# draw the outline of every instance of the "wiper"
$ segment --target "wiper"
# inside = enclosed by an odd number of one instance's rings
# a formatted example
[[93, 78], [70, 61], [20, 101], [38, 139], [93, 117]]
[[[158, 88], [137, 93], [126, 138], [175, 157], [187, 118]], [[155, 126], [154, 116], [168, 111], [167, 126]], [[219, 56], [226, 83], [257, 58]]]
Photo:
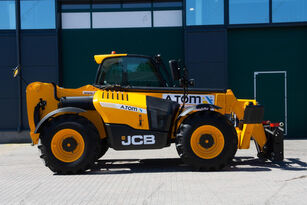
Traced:
[[117, 84], [113, 85], [107, 84], [109, 85], [100, 85], [99, 88], [104, 90], [119, 91], [126, 91], [128, 87], [129, 88], [131, 87], [129, 86], [125, 86], [119, 85]]

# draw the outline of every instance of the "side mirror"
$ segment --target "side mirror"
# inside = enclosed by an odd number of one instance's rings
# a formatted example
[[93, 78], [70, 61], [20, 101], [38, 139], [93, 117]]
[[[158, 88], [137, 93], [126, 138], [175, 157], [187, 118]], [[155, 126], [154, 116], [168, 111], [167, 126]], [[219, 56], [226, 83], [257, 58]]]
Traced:
[[180, 77], [178, 62], [175, 60], [170, 60], [169, 63], [171, 74], [173, 81], [178, 81]]
[[19, 65], [11, 71], [13, 71], [13, 77], [15, 78], [19, 75], [20, 71], [20, 65]]

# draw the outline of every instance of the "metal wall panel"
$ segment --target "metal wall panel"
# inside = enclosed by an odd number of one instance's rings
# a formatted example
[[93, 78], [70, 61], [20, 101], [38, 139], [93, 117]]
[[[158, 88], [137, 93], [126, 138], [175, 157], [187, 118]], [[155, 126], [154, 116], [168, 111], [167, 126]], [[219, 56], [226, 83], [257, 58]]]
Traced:
[[0, 130], [4, 130], [15, 129], [17, 128], [18, 120], [18, 112], [17, 114], [18, 106], [18, 81], [12, 77], [11, 69], [15, 67], [17, 58], [16, 53], [16, 44], [15, 31], [0, 31], [0, 91], [0, 114], [1, 112], [0, 119]]
[[94, 81], [98, 65], [95, 63], [93, 55], [98, 54], [111, 53], [109, 52], [114, 51], [118, 53], [141, 54], [152, 56], [160, 53], [167, 67], [169, 59], [183, 59], [183, 30], [180, 26], [176, 28], [155, 28], [111, 29], [66, 29], [61, 31], [62, 61], [64, 87], [79, 87], [88, 84], [92, 84]]
[[[56, 30], [32, 30], [30, 31], [21, 31], [21, 49], [22, 69], [23, 77], [28, 83], [38, 81], [47, 82], [53, 82], [58, 83], [58, 77], [59, 75], [58, 62], [57, 39]], [[27, 86], [23, 85], [23, 122], [24, 128], [28, 129], [27, 113], [26, 109], [25, 90]]]
[[195, 79], [195, 87], [210, 88], [227, 88], [227, 66], [226, 68], [227, 60], [227, 34], [226, 30], [197, 30], [187, 29], [185, 32], [185, 61], [189, 71], [189, 77]]
[[[288, 125], [288, 137], [306, 137], [307, 133], [306, 125], [307, 121], [306, 118], [307, 112], [305, 104], [307, 100], [306, 87], [307, 63], [306, 59], [307, 37], [307, 27], [294, 27], [292, 28], [265, 28], [243, 29], [233, 29], [228, 31], [229, 53], [229, 83], [237, 97], [244, 98], [253, 98], [253, 85], [254, 72], [265, 71], [287, 71], [287, 85]], [[269, 102], [262, 102], [261, 98], [256, 99], [265, 104], [265, 112], [273, 120], [278, 117], [270, 107], [271, 106], [275, 110], [279, 110], [283, 115], [284, 109], [284, 100], [282, 96], [284, 95], [284, 85], [274, 78], [266, 81], [261, 81], [263, 90], [256, 90], [259, 97], [271, 94]]]
[[[21, 31], [21, 55], [22, 75], [27, 82], [39, 81], [50, 82], [58, 82], [58, 65], [57, 36], [55, 30], [30, 30], [24, 31]], [[0, 31], [0, 93], [1, 91], [0, 100], [0, 130], [17, 130], [18, 124], [19, 109], [18, 108], [20, 98], [18, 90], [18, 79], [14, 79], [12, 76], [12, 70], [17, 64], [16, 37], [16, 31]], [[23, 106], [23, 122], [24, 128], [28, 129], [25, 94], [26, 85], [23, 85], [23, 94], [22, 98]]]

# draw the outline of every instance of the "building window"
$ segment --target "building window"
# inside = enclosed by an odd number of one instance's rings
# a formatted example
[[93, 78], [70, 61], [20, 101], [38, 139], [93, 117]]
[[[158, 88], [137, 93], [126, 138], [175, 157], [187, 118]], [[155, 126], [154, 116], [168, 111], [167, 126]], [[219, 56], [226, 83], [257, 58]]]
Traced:
[[90, 24], [90, 12], [74, 12], [70, 13], [62, 13], [62, 28], [65, 29], [76, 29], [85, 28], [89, 29], [91, 25]]
[[55, 27], [55, 0], [21, 0], [20, 4], [21, 20], [21, 29], [54, 29]]
[[128, 28], [147, 27], [152, 27], [151, 16], [151, 12], [149, 11], [127, 11], [125, 12], [93, 12], [92, 15], [92, 24], [93, 28]]
[[153, 13], [153, 17], [154, 27], [181, 27], [182, 25], [182, 11], [180, 10], [164, 10], [162, 11], [154, 11]]
[[229, 0], [229, 23], [232, 24], [244, 24], [263, 23], [269, 23], [269, 0]]
[[307, 21], [307, 1], [305, 0], [272, 0], [272, 19], [273, 23], [292, 22], [298, 22]]
[[187, 0], [186, 3], [186, 24], [189, 25], [215, 25], [224, 24], [224, 0], [205, 0], [207, 1], [201, 0]]
[[2, 0], [4, 1], [0, 1], [0, 29], [16, 29], [15, 9], [15, 0]]
[[62, 15], [62, 29], [92, 28], [94, 29], [101, 28], [138, 28], [161, 27], [181, 27], [183, 23], [182, 12], [182, 0], [81, 0], [75, 4], [76, 1], [68, 0], [60, 0]]

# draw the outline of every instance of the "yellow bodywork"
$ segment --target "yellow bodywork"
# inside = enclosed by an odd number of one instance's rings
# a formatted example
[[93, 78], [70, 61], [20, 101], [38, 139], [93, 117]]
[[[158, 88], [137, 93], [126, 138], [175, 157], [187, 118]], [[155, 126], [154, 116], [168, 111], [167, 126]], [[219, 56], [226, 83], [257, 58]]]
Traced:
[[[30, 135], [33, 143], [37, 145], [39, 138], [39, 134], [35, 134], [34, 111], [35, 107], [40, 100], [41, 99], [47, 102], [45, 109], [41, 111], [41, 119], [46, 115], [52, 111], [58, 109], [58, 104], [59, 102], [55, 99], [54, 94], [54, 88], [52, 84], [48, 83], [37, 82], [33, 82], [27, 86], [26, 93], [28, 119], [30, 130]], [[65, 89], [61, 87], [57, 86], [57, 96], [60, 98], [66, 96], [86, 96], [93, 95], [98, 89], [91, 85], [87, 85], [76, 89]], [[80, 113], [80, 115], [85, 117], [91, 121], [95, 125], [99, 132], [101, 139], [106, 137], [104, 128], [102, 120], [99, 114], [95, 111], [88, 111], [84, 113]]]
[[105, 54], [101, 55], [95, 55], [94, 58], [97, 64], [101, 64], [104, 59], [114, 57], [118, 57], [127, 56], [127, 54]]
[[[93, 103], [97, 111], [89, 111], [79, 114], [89, 119], [97, 128], [101, 138], [105, 138], [106, 134], [104, 128], [104, 123], [126, 124], [133, 128], [138, 129], [147, 130], [149, 129], [146, 111], [146, 96], [150, 96], [154, 97], [163, 98], [163, 94], [168, 93], [175, 93], [182, 94], [182, 91], [175, 91], [171, 90], [167, 91], [142, 90], [127, 92], [108, 91], [102, 90], [90, 85], [88, 85], [75, 89], [65, 89], [57, 86], [57, 94], [59, 98], [66, 96], [85, 96], [94, 95]], [[46, 108], [41, 111], [41, 119], [50, 112], [58, 108], [58, 102], [54, 97], [54, 90], [53, 85], [48, 83], [34, 82], [27, 87], [27, 107], [31, 138], [34, 144], [38, 144], [39, 134], [34, 133], [35, 128], [34, 119], [34, 109], [41, 98], [47, 102]], [[251, 103], [255, 105], [257, 104], [255, 100], [238, 100], [230, 89], [225, 93], [204, 93], [190, 91], [190, 94], [208, 94], [215, 96], [215, 105], [223, 108], [216, 111], [222, 114], [235, 114], [239, 120], [243, 120], [245, 107]], [[242, 129], [235, 127], [238, 135], [238, 149], [248, 149], [252, 137], [256, 140], [260, 147], [262, 149], [267, 139], [266, 138], [262, 124], [244, 124]], [[126, 110], [114, 109], [114, 105], [121, 106], [129, 106], [139, 108], [145, 112], [127, 112]], [[101, 103], [112, 105], [102, 107]], [[174, 132], [171, 137], [175, 138]], [[183, 120], [182, 118], [178, 124]]]
[[[75, 96], [85, 96], [94, 95], [93, 103], [96, 110], [79, 113], [79, 115], [84, 116], [93, 123], [98, 130], [101, 139], [107, 137], [105, 132], [104, 123], [126, 124], [135, 129], [149, 130], [148, 117], [146, 111], [146, 96], [150, 96], [160, 98], [164, 98], [164, 94], [183, 94], [183, 91], [179, 90], [154, 90], [149, 88], [147, 89], [139, 90], [129, 89], [129, 92], [107, 91], [99, 89], [91, 85], [86, 85], [76, 89], [67, 89], [57, 86], [56, 85], [57, 98]], [[30, 129], [30, 134], [33, 144], [37, 144], [39, 139], [39, 133], [35, 134], [34, 112], [35, 106], [39, 103], [41, 99], [47, 102], [45, 109], [40, 112], [41, 114], [40, 119], [52, 111], [58, 109], [58, 102], [55, 98], [53, 85], [49, 83], [35, 82], [28, 85], [26, 92], [28, 118]], [[189, 94], [210, 95], [214, 96], [215, 102], [214, 104], [222, 108], [216, 111], [224, 115], [226, 114], [235, 115], [239, 120], [243, 120], [244, 116], [245, 107], [251, 103], [255, 105], [257, 104], [255, 100], [249, 100], [237, 99], [231, 90], [227, 90], [226, 93], [205, 92], [193, 91], [189, 91]], [[267, 140], [262, 124], [243, 124], [243, 128], [236, 127], [238, 138], [238, 149], [245, 149], [249, 148], [251, 138], [254, 138], [261, 148], [262, 149]], [[94, 56], [96, 63], [101, 64], [105, 58], [127, 56], [127, 54], [108, 54], [106, 55], [96, 55]], [[177, 130], [173, 126], [172, 131], [171, 138], [175, 138], [174, 130]], [[117, 106], [124, 106], [123, 109], [115, 109]], [[135, 109], [128, 112], [124, 109]], [[178, 124], [180, 124], [184, 118], [179, 120]], [[206, 103], [204, 100], [200, 103]]]
[[149, 130], [148, 119], [146, 109], [146, 95], [142, 94], [134, 93], [127, 93], [120, 92], [104, 91], [100, 90], [95, 93], [93, 101], [95, 107], [101, 116], [105, 123], [122, 124], [126, 124], [135, 129]]

